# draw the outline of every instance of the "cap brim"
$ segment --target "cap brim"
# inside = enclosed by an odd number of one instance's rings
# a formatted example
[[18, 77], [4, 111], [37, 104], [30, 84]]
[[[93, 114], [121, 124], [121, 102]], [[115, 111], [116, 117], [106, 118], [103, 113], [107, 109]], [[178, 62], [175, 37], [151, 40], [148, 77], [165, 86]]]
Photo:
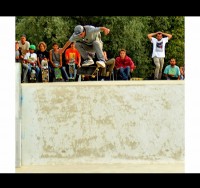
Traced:
[[74, 33], [73, 34], [75, 37], [80, 35], [81, 33], [78, 34]]

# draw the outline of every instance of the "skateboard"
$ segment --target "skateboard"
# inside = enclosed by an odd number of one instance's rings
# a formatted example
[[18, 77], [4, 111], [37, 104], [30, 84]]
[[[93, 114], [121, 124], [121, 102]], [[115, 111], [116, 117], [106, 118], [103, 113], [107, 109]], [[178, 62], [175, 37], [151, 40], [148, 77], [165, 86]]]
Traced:
[[76, 72], [75, 65], [75, 61], [73, 60], [71, 60], [68, 65], [69, 65], [69, 72], [70, 78], [69, 76], [69, 81], [74, 81], [75, 79], [75, 70]]
[[62, 74], [60, 68], [56, 67], [55, 69], [54, 67], [55, 79], [58, 80], [62, 80]]
[[41, 62], [41, 66], [42, 78], [42, 82], [49, 82], [49, 74], [48, 65], [48, 61], [46, 60], [42, 60]]
[[36, 82], [36, 64], [32, 65], [31, 67], [30, 80], [30, 82]]
[[77, 74], [82, 76], [83, 79], [85, 76], [92, 76], [90, 77], [95, 78], [96, 76], [98, 82], [98, 75], [99, 67], [97, 66], [89, 66], [85, 67], [81, 67], [77, 69]]
[[30, 56], [27, 60], [28, 62], [31, 66], [31, 71], [29, 79], [31, 83], [32, 81], [33, 83], [36, 82], [36, 63], [34, 58]]

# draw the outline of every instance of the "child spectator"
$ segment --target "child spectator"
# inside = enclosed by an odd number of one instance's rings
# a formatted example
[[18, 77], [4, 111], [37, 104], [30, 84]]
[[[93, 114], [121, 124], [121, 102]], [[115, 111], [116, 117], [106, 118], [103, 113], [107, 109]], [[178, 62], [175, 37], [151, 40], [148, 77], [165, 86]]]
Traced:
[[33, 68], [36, 72], [36, 81], [39, 81], [39, 76], [40, 70], [37, 64], [37, 54], [35, 53], [36, 47], [35, 45], [30, 45], [29, 50], [28, 54], [27, 52], [24, 58], [24, 60], [27, 64], [28, 62], [28, 71], [29, 79], [32, 71]]
[[75, 47], [75, 42], [71, 42], [70, 47], [71, 48], [68, 48], [65, 52], [65, 54], [66, 62], [69, 67], [69, 73], [71, 80], [72, 78], [74, 79], [76, 78], [76, 74], [78, 66], [79, 67], [81, 67], [80, 62], [81, 64], [81, 58], [80, 54], [76, 48]]
[[54, 68], [56, 68], [57, 67], [61, 69], [61, 72], [65, 81], [68, 81], [68, 76], [66, 71], [62, 63], [62, 53], [60, 53], [59, 46], [57, 43], [53, 43], [52, 47], [54, 48], [50, 50], [49, 55], [50, 64], [51, 68], [54, 73], [55, 76], [55, 73]]

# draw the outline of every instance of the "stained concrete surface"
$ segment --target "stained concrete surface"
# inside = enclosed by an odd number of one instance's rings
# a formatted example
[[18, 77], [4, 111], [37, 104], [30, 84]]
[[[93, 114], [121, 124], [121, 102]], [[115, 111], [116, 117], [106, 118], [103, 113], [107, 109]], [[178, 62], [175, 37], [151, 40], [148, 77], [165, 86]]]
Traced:
[[174, 163], [124, 163], [126, 164], [120, 163], [116, 163], [108, 164], [104, 163], [98, 164], [97, 163], [89, 164], [83, 163], [59, 165], [44, 165], [38, 166], [40, 165], [34, 166], [35, 165], [27, 166], [23, 166], [19, 168], [16, 168], [16, 173], [184, 173], [184, 162], [178, 162]]

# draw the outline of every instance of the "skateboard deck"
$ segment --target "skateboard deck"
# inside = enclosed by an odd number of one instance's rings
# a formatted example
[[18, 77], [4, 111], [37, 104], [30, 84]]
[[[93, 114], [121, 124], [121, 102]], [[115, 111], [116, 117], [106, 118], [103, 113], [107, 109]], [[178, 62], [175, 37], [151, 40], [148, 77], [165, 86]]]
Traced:
[[92, 76], [93, 78], [96, 77], [99, 70], [100, 69], [96, 66], [89, 66], [85, 67], [81, 67], [77, 69], [77, 74], [79, 75], [83, 75]]
[[54, 68], [55, 78], [57, 80], [62, 80], [62, 74], [60, 68]]
[[41, 66], [42, 78], [42, 82], [49, 82], [49, 74], [48, 65], [48, 61], [44, 60], [41, 61]]
[[36, 82], [36, 68], [37, 67], [33, 66], [31, 68], [30, 78], [30, 82]]
[[[75, 61], [72, 60], [72, 61], [69, 62], [68, 66], [69, 65], [69, 73], [71, 76], [69, 77], [69, 81], [75, 81], [75, 71], [77, 71], [75, 70]], [[71, 77], [72, 76], [72, 77]]]

